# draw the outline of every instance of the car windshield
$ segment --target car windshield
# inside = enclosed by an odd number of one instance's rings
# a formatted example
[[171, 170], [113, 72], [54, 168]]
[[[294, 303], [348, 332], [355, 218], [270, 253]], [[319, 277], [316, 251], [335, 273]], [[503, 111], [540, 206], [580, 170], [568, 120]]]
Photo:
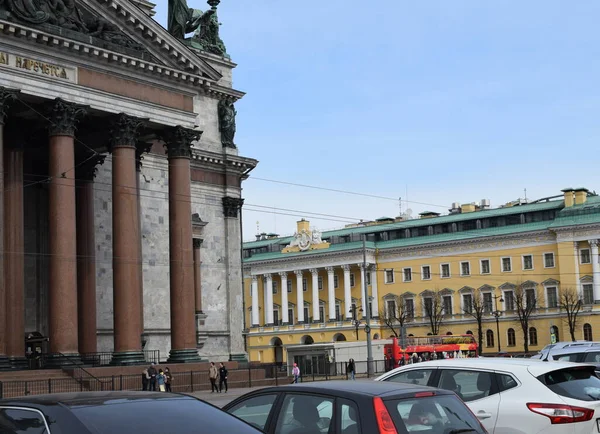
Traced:
[[586, 401], [600, 401], [600, 379], [594, 375], [594, 368], [590, 367], [583, 368], [570, 368], [553, 371], [542, 375], [537, 378], [551, 390], [559, 395], [570, 398]]
[[131, 400], [125, 399], [111, 401], [102, 405], [75, 406], [71, 408], [75, 416], [94, 433], [103, 434], [131, 434], [132, 430], [146, 434], [163, 434], [167, 433], [188, 434], [210, 434], [221, 432], [251, 434], [260, 432], [241, 420], [203, 402], [188, 398], [176, 398], [172, 399], [135, 399]]
[[466, 433], [481, 434], [485, 432], [478, 421], [460, 399], [454, 395], [437, 395], [424, 397], [384, 401], [399, 433], [406, 433], [421, 432], [425, 434], [442, 434], [458, 430]]

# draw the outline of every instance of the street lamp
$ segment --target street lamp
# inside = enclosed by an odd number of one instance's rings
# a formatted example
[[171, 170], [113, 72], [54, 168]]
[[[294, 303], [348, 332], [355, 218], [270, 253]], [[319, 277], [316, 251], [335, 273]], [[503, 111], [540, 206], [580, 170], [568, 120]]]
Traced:
[[358, 318], [356, 314], [357, 311], [361, 313], [363, 312], [363, 308], [357, 308], [357, 306], [353, 305], [350, 309], [349, 311], [352, 315], [352, 323], [355, 327], [356, 333], [356, 340], [359, 340], [359, 337], [358, 332], [359, 328], [362, 323]]
[[495, 305], [495, 309], [491, 314], [495, 317], [496, 321], [498, 349], [498, 352], [501, 352], [500, 334], [499, 323], [499, 317], [503, 314], [498, 309], [497, 303], [499, 299], [500, 302], [504, 302], [504, 300], [500, 294], [500, 296], [492, 294], [492, 296], [494, 300]]

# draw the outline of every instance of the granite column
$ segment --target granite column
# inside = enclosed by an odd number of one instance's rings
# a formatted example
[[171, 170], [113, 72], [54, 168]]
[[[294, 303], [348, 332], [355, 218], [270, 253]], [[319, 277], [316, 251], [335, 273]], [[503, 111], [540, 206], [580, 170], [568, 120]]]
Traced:
[[49, 336], [50, 350], [57, 365], [70, 364], [64, 357], [78, 357], [77, 265], [76, 218], [75, 150], [74, 137], [78, 120], [86, 111], [81, 107], [56, 98], [52, 106], [50, 117], [51, 125], [49, 131], [49, 290]]
[[171, 349], [168, 361], [171, 363], [200, 362], [197, 348], [195, 314], [194, 270], [192, 242], [193, 238], [192, 230], [191, 193], [191, 169], [190, 165], [192, 141], [198, 140], [201, 132], [177, 126], [171, 130], [166, 142], [169, 164], [169, 225], [170, 281], [171, 335]]

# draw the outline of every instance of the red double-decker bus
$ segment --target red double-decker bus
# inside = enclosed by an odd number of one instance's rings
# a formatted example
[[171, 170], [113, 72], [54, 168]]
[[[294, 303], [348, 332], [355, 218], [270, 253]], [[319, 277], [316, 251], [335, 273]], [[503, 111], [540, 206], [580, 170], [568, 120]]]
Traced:
[[399, 366], [402, 359], [407, 360], [415, 354], [423, 360], [434, 358], [441, 358], [444, 354], [448, 357], [478, 357], [478, 345], [473, 335], [468, 334], [466, 335], [439, 335], [421, 336], [417, 337], [411, 336], [405, 338], [405, 348], [402, 347], [400, 339], [392, 338], [392, 344], [384, 344], [384, 353], [385, 359], [389, 362], [391, 367], [395, 367]]

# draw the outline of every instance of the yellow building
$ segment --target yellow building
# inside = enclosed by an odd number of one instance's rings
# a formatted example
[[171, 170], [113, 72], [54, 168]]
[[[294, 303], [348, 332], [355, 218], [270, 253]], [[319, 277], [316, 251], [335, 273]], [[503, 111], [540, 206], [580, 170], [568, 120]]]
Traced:
[[[591, 340], [600, 336], [600, 263], [598, 257], [598, 241], [600, 237], [600, 197], [584, 188], [567, 188], [559, 195], [531, 202], [517, 201], [492, 210], [487, 199], [478, 204], [453, 204], [448, 216], [426, 211], [418, 219], [386, 218], [350, 226], [343, 229], [321, 233], [301, 219], [293, 237], [261, 234], [256, 241], [244, 243], [245, 316], [247, 348], [251, 362], [287, 362], [288, 350], [296, 357], [332, 358], [332, 342], [365, 340], [366, 296], [370, 307], [372, 339], [383, 339], [400, 334], [400, 322], [404, 323], [406, 334], [418, 336], [430, 334], [482, 334], [481, 353], [537, 351], [554, 340], [571, 340], [570, 323], [576, 339]], [[383, 355], [378, 352], [373, 359], [382, 361]], [[365, 279], [367, 286], [367, 296], [361, 284]]]

